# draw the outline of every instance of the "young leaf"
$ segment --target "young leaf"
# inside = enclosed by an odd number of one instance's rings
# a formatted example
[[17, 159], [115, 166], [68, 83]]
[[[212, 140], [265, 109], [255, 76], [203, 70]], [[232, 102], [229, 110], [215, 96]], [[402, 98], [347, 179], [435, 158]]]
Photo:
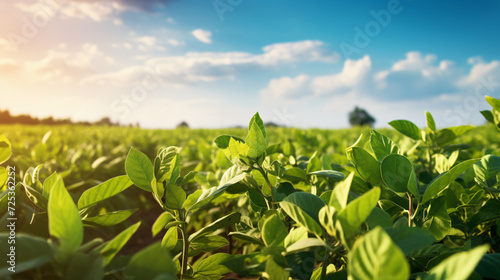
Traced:
[[284, 241], [288, 233], [288, 231], [285, 225], [281, 219], [276, 215], [278, 214], [274, 214], [266, 219], [262, 227], [262, 238], [267, 246], [274, 246], [281, 247], [284, 245]]
[[151, 184], [154, 178], [154, 170], [153, 166], [151, 162], [147, 156], [141, 152], [131, 147], [126, 159], [125, 166], [126, 172], [131, 181], [137, 186], [142, 189], [146, 191], [152, 192]]
[[8, 160], [11, 157], [12, 153], [12, 149], [10, 141], [8, 140], [6, 136], [2, 135], [0, 135], [0, 164], [2, 164]]
[[427, 111], [424, 113], [426, 114], [426, 118], [427, 128], [432, 131], [435, 132], [436, 132], [436, 125], [433, 116]]
[[280, 206], [287, 214], [289, 216], [297, 223], [306, 228], [311, 232], [319, 236], [323, 235], [321, 227], [315, 219], [314, 219], [304, 211], [300, 207], [293, 203], [289, 202], [286, 199], [280, 202]]
[[50, 235], [58, 239], [59, 245], [58, 255], [56, 257], [58, 261], [64, 262], [76, 251], [83, 241], [83, 225], [77, 208], [67, 190], [65, 189], [64, 184], [55, 184], [50, 193], [48, 203], [48, 213], [49, 229]]
[[396, 243], [398, 245], [405, 255], [408, 255], [415, 251], [423, 248], [432, 244], [436, 241], [433, 235], [427, 230], [422, 228], [412, 227], [400, 227], [396, 228], [387, 228], [385, 229], [395, 244]]
[[449, 234], [451, 230], [451, 225], [452, 223], [447, 211], [446, 197], [441, 196], [431, 201], [428, 210], [427, 218], [424, 222], [423, 227], [429, 230], [438, 242]]
[[344, 240], [349, 238], [355, 234], [358, 231], [362, 224], [368, 217], [377, 203], [380, 197], [380, 190], [377, 186], [366, 193], [352, 201], [343, 209], [338, 212], [336, 216], [339, 223], [340, 223], [343, 234]]
[[[62, 185], [64, 184], [61, 176], [55, 172], [45, 179], [43, 186], [43, 189], [42, 193], [44, 197], [48, 198], [51, 190], [56, 184], [60, 184]], [[37, 175], [35, 176], [38, 176], [38, 172]]]
[[168, 185], [165, 191], [165, 206], [168, 208], [177, 210], [182, 208], [184, 201], [185, 203], [186, 197], [186, 192], [180, 187], [176, 185]]
[[474, 164], [475, 179], [477, 183], [485, 187], [489, 187], [487, 181], [495, 176], [500, 173], [500, 157], [493, 155], [486, 155], [478, 162]]
[[218, 219], [218, 220], [215, 221], [204, 227], [198, 231], [189, 236], [189, 242], [193, 242], [198, 238], [202, 236], [213, 232], [221, 228], [223, 228], [232, 225], [236, 223], [240, 220], [241, 216], [241, 213], [237, 212], [235, 212]]
[[152, 233], [154, 238], [159, 232], [165, 228], [166, 224], [172, 220], [173, 219], [172, 214], [171, 214], [168, 212], [163, 212], [156, 220], [153, 225], [152, 228]]
[[448, 279], [461, 280], [466, 280], [474, 270], [474, 269], [481, 259], [484, 254], [488, 251], [489, 247], [488, 245], [483, 245], [475, 248], [471, 250], [454, 254], [446, 259], [436, 266], [430, 270], [428, 275], [423, 279], [434, 280], [444, 280]]
[[355, 244], [351, 255], [348, 261], [348, 267], [349, 279], [356, 280], [374, 279], [375, 280], [382, 279], [405, 280], [409, 278], [410, 274], [410, 267], [404, 255], [398, 247], [392, 242], [391, 238], [387, 235], [382, 228], [377, 227], [366, 234]]
[[266, 262], [266, 271], [269, 280], [288, 280], [289, 278], [290, 272], [289, 272], [277, 264], [276, 263], [272, 258], [269, 258]]
[[[132, 185], [132, 181], [125, 175], [121, 176], [118, 176], [108, 180], [96, 186], [85, 191], [81, 196], [78, 202], [78, 208], [81, 209], [86, 208], [98, 203], [119, 193], [123, 191]], [[47, 184], [47, 179], [44, 184], [44, 192], [45, 190], [45, 184]]]
[[173, 262], [172, 258], [166, 249], [162, 247], [160, 243], [155, 243], [135, 254], [129, 262], [125, 271], [126, 275], [132, 277], [135, 279], [154, 279], [161, 276], [170, 277], [172, 278], [160, 278], [163, 279], [175, 279], [176, 269], [175, 263]]
[[381, 186], [382, 182], [380, 171], [380, 165], [378, 161], [368, 152], [362, 148], [356, 147], [351, 147], [347, 149], [347, 156], [351, 162], [355, 165], [356, 169], [363, 179], [368, 182], [376, 186]]
[[500, 101], [499, 99], [488, 96], [485, 96], [486, 101], [496, 110], [500, 111]]
[[168, 229], [168, 230], [165, 234], [162, 240], [161, 245], [164, 248], [169, 251], [170, 251], [176, 246], [178, 239], [178, 231], [177, 227], [172, 227]]
[[370, 135], [370, 144], [374, 153], [375, 153], [376, 159], [380, 161], [385, 157], [391, 154], [399, 154], [400, 152], [399, 147], [388, 137], [374, 130], [371, 130]]
[[232, 258], [232, 256], [228, 254], [222, 253], [218, 253], [208, 257], [208, 258], [197, 261], [193, 266], [193, 279], [201, 279], [205, 280], [214, 279], [220, 279], [224, 275], [232, 271], [225, 266], [226, 265], [222, 265], [223, 262]]
[[124, 221], [129, 218], [132, 214], [136, 212], [138, 209], [129, 209], [125, 210], [122, 210], [110, 212], [101, 215], [89, 217], [87, 217], [83, 220], [85, 224], [94, 226], [98, 225], [103, 226], [112, 226], [120, 223]]
[[422, 140], [422, 135], [420, 129], [413, 122], [406, 120], [397, 120], [389, 122], [389, 125], [404, 135], [411, 138], [412, 139], [418, 141], [418, 140]]
[[254, 121], [254, 122], [250, 124], [249, 131], [247, 136], [245, 140], [245, 144], [249, 146], [248, 155], [251, 158], [256, 158], [263, 154], [266, 151], [267, 145], [265, 133], [265, 130], [262, 129], [258, 121]]
[[392, 154], [384, 158], [381, 163], [381, 172], [382, 178], [387, 187], [398, 193], [406, 193], [408, 190], [408, 185], [413, 171], [413, 167], [410, 161], [405, 157], [401, 155], [396, 154]]
[[350, 188], [354, 177], [354, 172], [351, 172], [345, 180], [336, 185], [330, 198], [328, 205], [332, 206], [337, 210], [339, 211], [347, 206], [347, 202]]
[[462, 162], [451, 169], [447, 172], [442, 174], [434, 179], [434, 180], [430, 182], [424, 194], [421, 202], [422, 204], [427, 202], [438, 195], [442, 191], [450, 184], [459, 176], [470, 167], [474, 164], [480, 160], [477, 159], [473, 159]]
[[99, 249], [99, 253], [104, 257], [104, 265], [106, 266], [122, 248], [128, 241], [135, 232], [136, 232], [140, 225], [140, 222], [138, 222], [123, 231], [111, 240], [104, 244], [107, 244]]

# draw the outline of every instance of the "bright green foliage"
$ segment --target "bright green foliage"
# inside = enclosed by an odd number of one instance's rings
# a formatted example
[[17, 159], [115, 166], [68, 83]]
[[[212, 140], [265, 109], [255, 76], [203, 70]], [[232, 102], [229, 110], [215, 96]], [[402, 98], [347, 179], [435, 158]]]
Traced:
[[49, 231], [51, 236], [57, 238], [59, 244], [59, 248], [57, 258], [59, 261], [64, 262], [68, 259], [70, 255], [76, 251], [83, 241], [83, 226], [76, 206], [63, 184], [55, 184], [50, 193], [48, 204]]
[[[462, 126], [439, 128], [430, 112], [425, 112], [426, 127], [421, 129], [410, 121], [400, 120], [389, 123], [396, 130], [360, 128], [333, 130], [282, 128], [267, 128], [258, 113], [253, 116], [247, 129], [199, 130], [147, 130], [119, 127], [52, 127], [48, 133], [44, 127], [2, 127], [6, 136], [0, 136], [0, 219], [6, 228], [14, 206], [10, 197], [15, 196], [16, 233], [16, 274], [7, 274], [8, 262], [1, 266], [0, 278], [27, 279], [208, 279], [234, 278], [293, 279], [460, 279], [499, 279], [500, 190], [500, 138], [494, 125], [478, 127]], [[486, 97], [493, 109], [481, 112], [489, 122], [500, 128], [500, 113], [497, 99]], [[0, 233], [1, 244], [9, 242], [9, 231]], [[152, 237], [162, 241], [149, 246]], [[487, 247], [480, 244], [492, 244], [489, 253], [485, 254]], [[14, 173], [18, 182], [9, 184]]]
[[409, 278], [410, 272], [409, 265], [403, 253], [393, 242], [384, 230], [379, 227], [377, 227], [362, 237], [355, 245], [349, 260], [349, 279], [355, 280], [368, 279], [379, 280], [377, 279], [405, 280]]

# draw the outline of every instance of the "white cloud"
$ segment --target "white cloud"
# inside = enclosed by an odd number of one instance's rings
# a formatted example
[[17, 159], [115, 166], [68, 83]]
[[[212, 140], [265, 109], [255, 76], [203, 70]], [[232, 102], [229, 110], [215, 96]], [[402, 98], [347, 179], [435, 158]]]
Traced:
[[468, 72], [456, 66], [454, 62], [446, 60], [439, 61], [435, 55], [423, 55], [418, 52], [409, 52], [404, 59], [396, 62], [388, 69], [377, 71], [372, 69], [370, 56], [366, 56], [358, 60], [346, 60], [342, 71], [329, 75], [310, 77], [304, 74], [294, 77], [283, 77], [271, 80], [267, 86], [261, 90], [261, 96], [265, 99], [273, 98], [277, 100], [292, 99], [308, 96], [336, 96], [346, 94], [353, 94], [357, 96], [368, 96], [382, 100], [421, 100], [431, 98], [442, 98], [453, 99], [453, 95], [458, 95], [474, 90], [475, 86], [483, 80], [492, 75], [496, 77], [500, 76], [500, 61], [493, 61], [486, 63], [476, 58], [468, 61], [474, 63]]
[[52, 18], [58, 15], [64, 18], [89, 19], [96, 22], [101, 22], [107, 20], [112, 20], [117, 26], [122, 24], [122, 20], [118, 17], [121, 12], [127, 9], [127, 7], [117, 1], [93, 2], [77, 1], [68, 1], [63, 4], [59, 4], [55, 1], [47, 0], [41, 0], [34, 3], [16, 3], [15, 6], [23, 12], [41, 16], [48, 19]]
[[212, 38], [211, 40], [212, 34], [212, 32], [210, 31], [205, 30], [201, 29], [197, 29], [192, 31], [192, 35], [197, 39], [202, 42], [206, 44], [211, 44], [212, 42]]
[[[157, 73], [167, 85], [180, 85], [191, 84], [197, 82], [210, 82], [221, 79], [234, 79], [239, 73], [302, 62], [323, 62], [332, 63], [339, 55], [325, 49], [323, 44], [318, 41], [300, 41], [295, 42], [269, 45], [263, 48], [263, 53], [259, 54], [255, 54], [244, 52], [191, 52], [181, 56], [161, 57], [148, 60], [145, 64], [130, 67], [117, 72], [98, 74], [85, 79], [85, 83], [94, 81], [116, 83], [133, 82], [133, 78], [141, 78], [148, 74], [152, 71]], [[141, 82], [136, 79], [135, 82]]]
[[152, 36], [142, 36], [144, 37], [139, 37], [134, 40], [139, 43], [138, 48], [139, 50], [144, 51], [146, 51], [157, 50], [162, 51], [166, 49], [162, 46], [158, 44], [158, 40], [156, 37]]
[[6, 39], [2, 38], [0, 38], [0, 51], [3, 50], [11, 50], [11, 46], [10, 42]]

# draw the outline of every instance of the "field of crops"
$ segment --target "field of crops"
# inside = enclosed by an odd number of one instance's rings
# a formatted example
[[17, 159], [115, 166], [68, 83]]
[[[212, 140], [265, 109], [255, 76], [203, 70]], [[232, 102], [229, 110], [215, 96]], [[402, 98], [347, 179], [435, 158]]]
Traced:
[[422, 130], [409, 121], [399, 120], [390, 123], [391, 129], [373, 130], [367, 127], [341, 130], [266, 128], [258, 113], [250, 120], [248, 129], [202, 130], [148, 130], [137, 128], [97, 126], [0, 126], [0, 181], [1, 191], [0, 210], [1, 222], [0, 243], [3, 248], [0, 279], [125, 279], [129, 280], [214, 279], [500, 279], [500, 100], [488, 97], [492, 110], [481, 112], [489, 123], [481, 127], [464, 126], [438, 129], [430, 113], [421, 114], [428, 126]]

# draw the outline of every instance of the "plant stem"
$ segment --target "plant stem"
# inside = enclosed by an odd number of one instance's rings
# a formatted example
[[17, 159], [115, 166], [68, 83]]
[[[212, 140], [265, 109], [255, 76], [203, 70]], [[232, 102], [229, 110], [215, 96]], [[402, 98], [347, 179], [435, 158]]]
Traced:
[[329, 262], [329, 254], [328, 250], [325, 251], [325, 255], [324, 257], [322, 266], [321, 277], [320, 279], [326, 279], [327, 267], [329, 265], [328, 260]]
[[[258, 168], [257, 169], [262, 175], [267, 183], [271, 193], [272, 201], [273, 202], [275, 201], [274, 197], [272, 184], [270, 182], [268, 178], [267, 174], [262, 167], [258, 164], [257, 163]], [[271, 205], [272, 207], [272, 204]]]
[[409, 200], [409, 205], [408, 222], [408, 226], [411, 227], [412, 225], [413, 211], [412, 206], [413, 202], [412, 195], [409, 193], [407, 193]]
[[[182, 280], [185, 273], [186, 273], [187, 269], [188, 252], [189, 248], [189, 242], [186, 229], [186, 223], [182, 223], [180, 227], [183, 243], [181, 265], [181, 270], [180, 279]], [[185, 222], [185, 213], [184, 211], [180, 211], [180, 217], [181, 221]]]

